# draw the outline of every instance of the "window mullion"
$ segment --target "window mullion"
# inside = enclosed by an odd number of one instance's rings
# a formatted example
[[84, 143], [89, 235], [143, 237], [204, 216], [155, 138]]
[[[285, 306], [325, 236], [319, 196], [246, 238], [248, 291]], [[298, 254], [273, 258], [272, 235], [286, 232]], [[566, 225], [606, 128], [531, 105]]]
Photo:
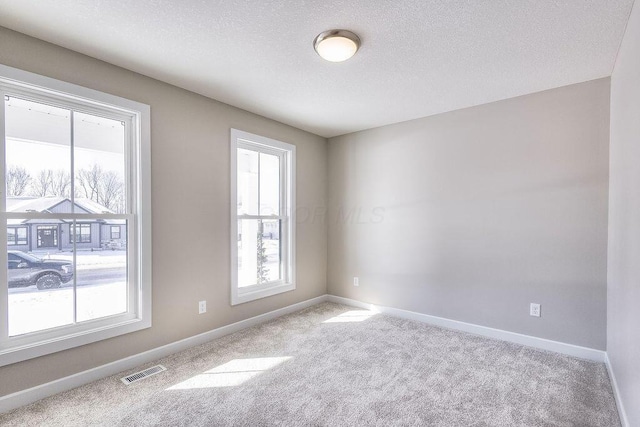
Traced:
[[[4, 194], [0, 199], [0, 212], [6, 212], [6, 194], [3, 193], [6, 188], [6, 141], [5, 118], [6, 117], [5, 110], [6, 101], [8, 97], [7, 93], [4, 91], [0, 91], [2, 98], [0, 104], [0, 139], [2, 142], [0, 149], [0, 165], [2, 165], [2, 173], [0, 177], [0, 189], [3, 189], [2, 193]], [[5, 224], [2, 228], [6, 228], [6, 219], [4, 220]], [[6, 234], [5, 236], [2, 238], [6, 238]]]
[[285, 220], [287, 216], [281, 215], [259, 215], [239, 214], [241, 215], [236, 215], [237, 219], [240, 220]]
[[[2, 277], [1, 283], [6, 283], [6, 286], [0, 286], [0, 348], [4, 347], [3, 343], [7, 342], [8, 336], [8, 309], [9, 301], [7, 273], [8, 257], [6, 248], [0, 257], [0, 274]], [[5, 156], [6, 137], [5, 126], [5, 114], [6, 92], [0, 91], [2, 98], [0, 104], [0, 139], [1, 143], [0, 150], [0, 165], [6, 165]], [[0, 212], [2, 212], [2, 224], [0, 232], [0, 241], [7, 241], [7, 219], [5, 214], [6, 210], [6, 195], [3, 194], [0, 198]], [[0, 178], [0, 188], [6, 189], [6, 172], [3, 166]]]
[[70, 189], [71, 211], [73, 213], [75, 213], [75, 165], [74, 152], [75, 148], [74, 131], [74, 115], [75, 113], [72, 109], [70, 112], [70, 154], [69, 152], [70, 160]]
[[261, 216], [261, 162], [261, 156], [259, 151], [258, 154], [258, 160], [257, 181], [257, 195], [258, 199], [257, 204], [257, 214]]
[[279, 185], [280, 195], [280, 213], [283, 217], [280, 222], [280, 258], [281, 262], [279, 267], [281, 272], [281, 276], [285, 283], [289, 281], [288, 267], [289, 263], [289, 223], [287, 219], [291, 213], [288, 210], [287, 176], [287, 157], [286, 153], [282, 152], [279, 157], [280, 161], [280, 181]]
[[140, 154], [139, 149], [134, 142], [139, 136], [135, 134], [136, 129], [133, 125], [131, 117], [121, 122], [124, 127], [124, 146], [125, 163], [125, 182], [124, 213], [131, 218], [125, 220], [127, 263], [126, 279], [128, 284], [127, 300], [126, 305], [128, 313], [135, 313], [140, 314], [140, 307], [142, 299], [139, 286], [133, 286], [132, 284], [141, 282], [139, 275], [139, 266], [136, 260], [139, 255], [134, 248], [139, 247], [138, 241], [139, 235], [138, 223], [137, 218], [132, 214], [138, 212], [139, 206], [139, 194], [141, 190], [138, 185], [139, 181]]
[[[72, 295], [73, 319], [73, 325], [77, 324], [77, 250], [78, 231], [76, 227], [77, 223], [75, 217], [71, 224], [70, 234], [73, 236], [72, 268], [74, 273], [72, 278], [73, 282]], [[70, 174], [70, 188], [71, 212], [75, 214], [75, 164], [74, 153], [75, 149], [74, 116], [75, 112], [70, 110]]]

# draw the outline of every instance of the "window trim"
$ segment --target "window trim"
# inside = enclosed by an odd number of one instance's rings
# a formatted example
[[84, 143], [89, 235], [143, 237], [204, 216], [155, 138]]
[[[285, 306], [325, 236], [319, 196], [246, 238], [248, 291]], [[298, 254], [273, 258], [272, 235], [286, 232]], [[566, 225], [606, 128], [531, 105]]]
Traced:
[[[230, 184], [230, 221], [231, 239], [230, 243], [231, 255], [231, 305], [236, 305], [290, 291], [296, 289], [295, 261], [296, 245], [295, 197], [296, 193], [296, 146], [291, 144], [232, 128], [230, 134], [230, 167], [231, 171]], [[237, 156], [238, 148], [251, 149], [255, 151], [271, 154], [276, 152], [284, 155], [285, 163], [281, 169], [281, 185], [282, 191], [280, 203], [280, 217], [283, 217], [281, 228], [281, 248], [284, 267], [283, 280], [242, 288], [238, 287], [238, 246], [237, 235], [238, 229], [237, 222], [243, 218], [237, 214]], [[255, 217], [259, 220], [262, 216], [246, 215], [242, 217]], [[255, 150], [261, 147], [264, 151]]]
[[[8, 91], [17, 95], [27, 94], [40, 101], [45, 100], [83, 113], [98, 114], [104, 117], [121, 119], [127, 116], [130, 131], [126, 137], [130, 139], [128, 157], [127, 184], [131, 194], [127, 201], [131, 207], [131, 215], [121, 215], [123, 220], [132, 215], [129, 249], [129, 278], [135, 280], [135, 285], [130, 287], [129, 299], [133, 302], [134, 312], [81, 322], [75, 325], [49, 329], [13, 337], [8, 336], [8, 316], [0, 316], [0, 366], [3, 366], [151, 327], [151, 279], [152, 268], [151, 237], [151, 167], [150, 144], [150, 106], [134, 101], [0, 64], [0, 92]], [[4, 221], [13, 215], [28, 219], [38, 217], [33, 213], [7, 214], [4, 196], [0, 200], [0, 212]], [[8, 286], [0, 286], [0, 313], [8, 313]], [[0, 277], [7, 277], [7, 251], [0, 251]], [[0, 120], [0, 137], [4, 143], [5, 133], [4, 120]], [[5, 165], [5, 150], [0, 148], [0, 164]], [[0, 228], [0, 239], [6, 239], [6, 226]], [[4, 117], [4, 98], [0, 104], [0, 117]], [[86, 216], [82, 218], [101, 219], [101, 215]], [[4, 187], [4, 175], [0, 172], [0, 185]]]

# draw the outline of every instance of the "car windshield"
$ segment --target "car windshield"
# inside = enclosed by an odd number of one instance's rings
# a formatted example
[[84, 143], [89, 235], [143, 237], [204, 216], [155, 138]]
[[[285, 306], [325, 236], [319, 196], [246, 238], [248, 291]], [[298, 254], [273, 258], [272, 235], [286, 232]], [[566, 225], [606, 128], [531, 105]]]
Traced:
[[42, 262], [42, 260], [30, 254], [24, 253], [25, 252], [16, 254], [17, 255], [24, 259], [25, 259], [30, 262]]

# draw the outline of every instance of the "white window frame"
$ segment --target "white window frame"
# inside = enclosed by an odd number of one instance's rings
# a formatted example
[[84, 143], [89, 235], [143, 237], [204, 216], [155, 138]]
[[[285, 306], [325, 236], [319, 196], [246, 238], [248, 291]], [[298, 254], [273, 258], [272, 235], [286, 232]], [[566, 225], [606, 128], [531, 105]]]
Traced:
[[39, 102], [44, 102], [83, 113], [94, 114], [125, 122], [127, 173], [126, 179], [129, 192], [127, 202], [128, 209], [126, 214], [51, 214], [24, 212], [20, 213], [6, 212], [5, 194], [0, 195], [0, 220], [5, 223], [0, 228], [0, 240], [6, 241], [6, 219], [17, 218], [40, 218], [44, 216], [59, 219], [85, 220], [109, 218], [127, 220], [131, 238], [128, 248], [128, 279], [127, 312], [121, 314], [11, 337], [8, 332], [7, 250], [0, 250], [0, 366], [6, 365], [129, 333], [151, 327], [152, 314], [151, 309], [151, 198], [150, 109], [148, 105], [65, 82], [10, 67], [0, 64], [0, 155], [0, 188], [4, 193], [5, 183], [5, 150], [4, 97], [13, 95]]
[[[295, 270], [295, 180], [296, 172], [295, 165], [296, 149], [294, 145], [235, 129], [231, 129], [230, 159], [231, 169], [231, 264], [231, 306], [290, 291], [296, 289]], [[239, 288], [238, 283], [238, 223], [239, 219], [281, 219], [280, 243], [282, 264], [282, 276], [281, 280]], [[237, 153], [239, 148], [275, 155], [281, 159], [280, 180], [280, 215], [237, 215]]]

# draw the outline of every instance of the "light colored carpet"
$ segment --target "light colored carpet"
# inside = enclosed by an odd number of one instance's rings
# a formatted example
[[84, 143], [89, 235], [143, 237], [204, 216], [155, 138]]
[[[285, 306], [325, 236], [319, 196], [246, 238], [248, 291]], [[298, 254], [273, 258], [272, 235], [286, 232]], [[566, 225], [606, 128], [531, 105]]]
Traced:
[[397, 426], [620, 426], [609, 379], [604, 365], [396, 318], [330, 303], [324, 303], [310, 308], [173, 355], [158, 361], [169, 370], [125, 387], [119, 378], [151, 364], [77, 388], [0, 416], [0, 425], [15, 426]]

